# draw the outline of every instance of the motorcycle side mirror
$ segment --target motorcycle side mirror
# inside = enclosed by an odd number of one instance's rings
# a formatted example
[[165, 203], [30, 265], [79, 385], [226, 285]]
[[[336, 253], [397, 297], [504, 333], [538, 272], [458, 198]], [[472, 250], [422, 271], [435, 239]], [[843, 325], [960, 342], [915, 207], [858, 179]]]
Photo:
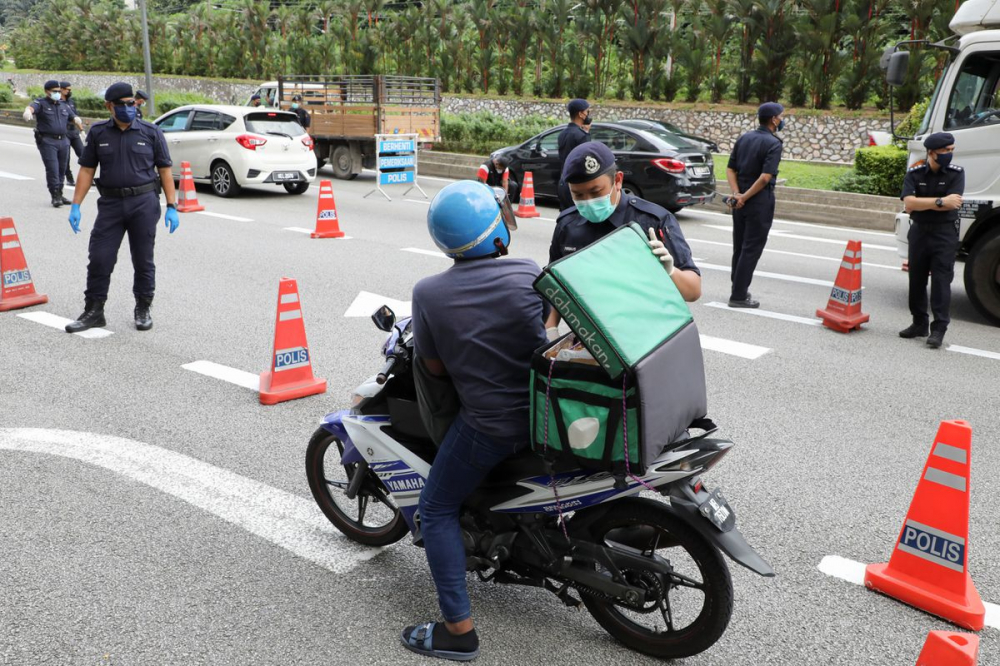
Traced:
[[376, 327], [383, 332], [390, 332], [394, 327], [396, 320], [396, 316], [390, 307], [386, 305], [382, 305], [371, 317]]
[[889, 59], [885, 77], [888, 84], [895, 87], [904, 84], [910, 55], [909, 51], [897, 51], [891, 55]]

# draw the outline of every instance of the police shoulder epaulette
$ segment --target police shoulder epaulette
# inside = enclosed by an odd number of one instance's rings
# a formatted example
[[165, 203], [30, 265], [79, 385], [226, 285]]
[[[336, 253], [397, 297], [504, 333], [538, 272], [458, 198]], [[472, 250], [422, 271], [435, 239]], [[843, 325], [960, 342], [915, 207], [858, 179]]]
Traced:
[[950, 164], [948, 168], [952, 170], [959, 171], [959, 172], [963, 171], [963, 167], [954, 164]]
[[579, 215], [575, 205], [569, 208], [562, 210], [557, 217], [557, 225], [566, 222], [569, 218], [570, 215]]
[[914, 171], [926, 168], [927, 164], [920, 164], [909, 168], [908, 171]]
[[634, 196], [629, 199], [629, 205], [648, 214], [661, 218], [665, 217], [668, 212], [665, 208], [655, 203]]

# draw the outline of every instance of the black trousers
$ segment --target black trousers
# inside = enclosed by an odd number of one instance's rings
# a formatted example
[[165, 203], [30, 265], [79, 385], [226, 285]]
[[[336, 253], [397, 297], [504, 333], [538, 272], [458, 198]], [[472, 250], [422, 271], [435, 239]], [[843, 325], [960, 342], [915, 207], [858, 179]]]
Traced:
[[930, 327], [932, 331], [946, 331], [950, 321], [951, 284], [954, 278], [954, 269], [959, 239], [955, 224], [951, 222], [937, 223], [919, 223], [913, 222], [908, 233], [909, 285], [909, 307], [914, 323], [924, 325], [928, 324], [928, 297], [927, 292], [928, 272], [931, 279], [931, 294], [930, 301], [933, 320]]
[[36, 141], [46, 172], [46, 178], [47, 186], [50, 192], [62, 190], [66, 167], [69, 160], [69, 149], [70, 144], [68, 138], [58, 139], [38, 134]]
[[774, 217], [775, 201], [773, 190], [766, 188], [745, 203], [744, 208], [733, 210], [733, 252], [731, 274], [732, 287], [731, 300], [745, 300], [756, 266], [763, 252]]
[[153, 191], [136, 196], [123, 198], [102, 197], [98, 199], [98, 213], [90, 238], [86, 299], [103, 302], [107, 300], [111, 276], [115, 266], [122, 241], [127, 232], [134, 273], [133, 292], [135, 296], [153, 298], [155, 288], [154, 242], [161, 210], [158, 191]]
[[[71, 136], [68, 137], [71, 150], [79, 158], [82, 154], [84, 148], [84, 144], [79, 135]], [[71, 163], [72, 156], [68, 150], [67, 152], [66, 165], [65, 172], [71, 174], [73, 170]]]

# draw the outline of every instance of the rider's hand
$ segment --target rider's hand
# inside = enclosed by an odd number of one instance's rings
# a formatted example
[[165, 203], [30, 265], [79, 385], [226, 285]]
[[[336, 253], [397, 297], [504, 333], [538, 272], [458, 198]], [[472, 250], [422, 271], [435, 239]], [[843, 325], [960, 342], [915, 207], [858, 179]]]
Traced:
[[948, 210], [956, 210], [961, 207], [963, 200], [962, 194], [951, 194], [943, 198], [944, 208]]
[[167, 207], [165, 215], [165, 226], [169, 228], [171, 234], [175, 232], [179, 225], [179, 216], [175, 208]]
[[558, 327], [550, 327], [546, 329], [546, 334], [547, 338], [550, 342], [554, 341], [560, 337], [559, 330], [558, 332]]
[[649, 245], [653, 253], [661, 262], [668, 275], [672, 275], [675, 269], [674, 265], [674, 261], [672, 256], [662, 242], [656, 238], [654, 230], [651, 226], [648, 230], [649, 238]]
[[74, 233], [79, 233], [80, 229], [81, 216], [80, 205], [78, 204], [72, 204], [69, 216], [69, 221]]

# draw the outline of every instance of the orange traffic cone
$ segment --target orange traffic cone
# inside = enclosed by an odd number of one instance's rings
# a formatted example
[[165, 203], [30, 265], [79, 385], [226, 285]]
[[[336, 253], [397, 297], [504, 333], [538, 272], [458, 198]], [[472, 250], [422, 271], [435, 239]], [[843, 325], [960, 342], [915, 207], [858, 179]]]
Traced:
[[282, 277], [279, 283], [279, 291], [271, 369], [260, 374], [259, 398], [261, 403], [270, 405], [289, 400], [326, 392], [327, 380], [314, 377], [305, 332], [296, 280]]
[[339, 229], [339, 220], [336, 208], [331, 181], [321, 181], [317, 212], [316, 229], [311, 235], [312, 238], [342, 238], [346, 235]]
[[515, 215], [522, 218], [530, 218], [539, 217], [540, 213], [535, 209], [535, 196], [532, 172], [526, 171], [524, 175], [524, 182], [518, 206]]
[[926, 641], [915, 666], [976, 666], [979, 646], [979, 637], [973, 634], [959, 633], [940, 631], [931, 631], [928, 635]]
[[823, 320], [823, 324], [829, 328], [838, 332], [847, 333], [856, 328], [860, 330], [861, 324], [869, 322], [870, 316], [861, 312], [862, 300], [862, 242], [851, 240], [848, 244], [834, 285], [826, 309], [816, 311], [816, 315]]
[[179, 188], [177, 194], [177, 211], [182, 213], [203, 211], [204, 207], [198, 202], [192, 173], [190, 163], [186, 161], [181, 161], [181, 176]]
[[894, 550], [888, 563], [872, 564], [866, 568], [865, 586], [976, 632], [984, 627], [985, 608], [968, 572], [968, 537], [970, 488], [971, 428], [965, 421], [943, 421], [940, 426], [931, 452], [926, 463]]
[[0, 275], [2, 275], [2, 287], [0, 287], [0, 312], [46, 303], [49, 298], [45, 295], [36, 293], [12, 218], [0, 218]]

